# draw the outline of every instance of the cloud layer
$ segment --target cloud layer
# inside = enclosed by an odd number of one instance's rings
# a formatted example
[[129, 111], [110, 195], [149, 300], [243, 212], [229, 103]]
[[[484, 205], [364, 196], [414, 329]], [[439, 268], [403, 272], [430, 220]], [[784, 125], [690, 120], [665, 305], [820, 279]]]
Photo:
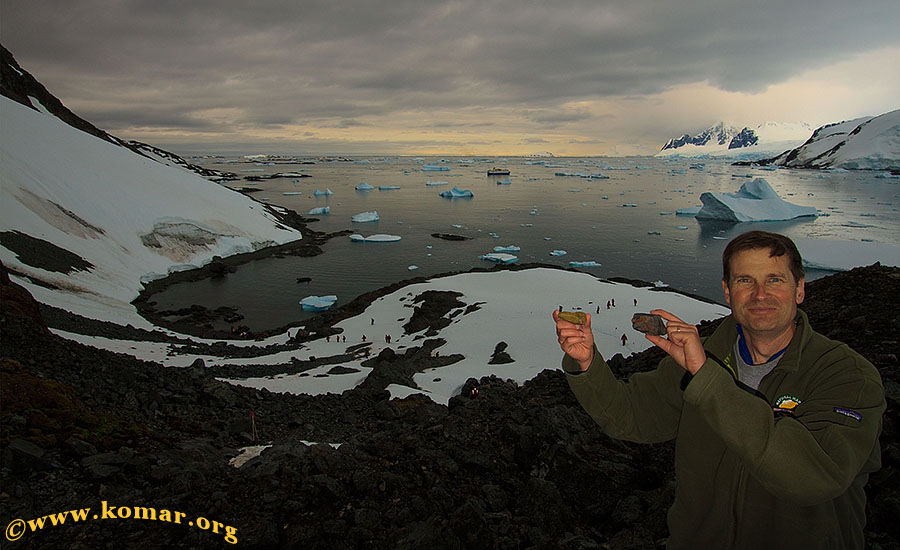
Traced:
[[[21, 64], [81, 115], [118, 135], [173, 143], [260, 146], [279, 140], [300, 146], [391, 147], [452, 147], [473, 142], [506, 142], [511, 149], [539, 142], [650, 143], [691, 128], [653, 108], [675, 90], [700, 85], [721, 94], [752, 98], [800, 76], [878, 51], [889, 62], [898, 60], [900, 7], [896, 0], [871, 0], [852, 6], [844, 1], [696, 1], [686, 2], [566, 0], [562, 2], [393, 0], [389, 1], [194, 1], [90, 0], [47, 2], [4, 0], [0, 36]], [[890, 106], [862, 104], [883, 97], [883, 91], [863, 92], [865, 98], [833, 109], [838, 117]], [[645, 122], [628, 123], [629, 102], [656, 113], [658, 131]], [[700, 125], [726, 115], [711, 108]]]

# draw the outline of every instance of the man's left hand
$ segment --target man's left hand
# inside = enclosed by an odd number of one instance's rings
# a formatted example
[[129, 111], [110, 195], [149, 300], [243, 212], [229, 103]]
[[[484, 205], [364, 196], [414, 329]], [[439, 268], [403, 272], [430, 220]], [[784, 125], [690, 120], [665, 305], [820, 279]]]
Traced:
[[650, 313], [659, 315], [667, 321], [667, 338], [648, 334], [644, 335], [648, 340], [671, 356], [681, 366], [692, 374], [696, 374], [706, 361], [706, 353], [702, 346], [697, 327], [686, 322], [674, 315], [662, 309], [653, 309]]

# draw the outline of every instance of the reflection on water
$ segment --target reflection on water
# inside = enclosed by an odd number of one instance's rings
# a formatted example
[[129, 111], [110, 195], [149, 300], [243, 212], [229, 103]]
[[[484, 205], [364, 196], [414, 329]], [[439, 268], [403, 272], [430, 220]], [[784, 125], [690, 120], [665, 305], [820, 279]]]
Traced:
[[[310, 165], [211, 164], [208, 158], [195, 161], [207, 167], [231, 171], [263, 169], [266, 173], [302, 171], [313, 177], [261, 180], [251, 197], [290, 208], [304, 215], [312, 208], [329, 206], [331, 211], [310, 226], [325, 233], [348, 229], [367, 236], [376, 233], [399, 235], [403, 240], [389, 243], [355, 243], [341, 236], [324, 245], [324, 254], [310, 258], [270, 258], [239, 266], [237, 272], [220, 279], [174, 285], [152, 297], [160, 310], [199, 304], [207, 307], [236, 306], [252, 331], [263, 331], [308, 318], [297, 302], [307, 295], [337, 294], [339, 306], [364, 293], [402, 280], [492, 265], [477, 258], [498, 246], [519, 245], [519, 263], [534, 262], [565, 266], [571, 261], [598, 261], [602, 267], [581, 269], [598, 276], [658, 281], [721, 302], [721, 253], [730, 238], [751, 228], [784, 233], [794, 238], [858, 240], [864, 237], [900, 246], [900, 216], [896, 207], [898, 186], [868, 174], [804, 172], [792, 170], [764, 171], [708, 160], [703, 170], [688, 169], [690, 163], [649, 158], [550, 159], [547, 167], [526, 159], [489, 159], [462, 163], [437, 159], [390, 158], [369, 160], [368, 164], [326, 162]], [[674, 215], [677, 209], [699, 206], [701, 192], [736, 192], [747, 176], [764, 177], [786, 201], [815, 207], [828, 216], [789, 221], [743, 224], [710, 222]], [[437, 194], [454, 186], [474, 191], [474, 199], [444, 199]], [[510, 184], [497, 184], [508, 177], [488, 177], [485, 171], [493, 166], [510, 168]], [[378, 222], [352, 223], [351, 215], [374, 210], [380, 214]], [[452, 233], [473, 237], [466, 241], [447, 241], [432, 237], [431, 233]], [[605, 174], [609, 179], [556, 176], [557, 172]], [[447, 165], [449, 172], [422, 172], [422, 163]], [[357, 192], [354, 187], [365, 180], [376, 189]], [[316, 196], [314, 190], [332, 189], [333, 196]], [[566, 256], [552, 256], [551, 250], [566, 250]], [[440, 186], [425, 185], [436, 180], [449, 182]], [[400, 186], [396, 189], [378, 191], [379, 186]], [[299, 277], [311, 277], [310, 283], [297, 283]], [[825, 273], [810, 273], [811, 280]], [[233, 188], [247, 183], [231, 182]]]

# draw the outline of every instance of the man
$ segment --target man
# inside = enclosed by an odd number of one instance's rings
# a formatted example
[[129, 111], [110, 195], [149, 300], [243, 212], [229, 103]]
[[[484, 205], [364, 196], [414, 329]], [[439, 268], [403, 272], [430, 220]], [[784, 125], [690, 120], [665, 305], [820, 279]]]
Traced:
[[667, 320], [667, 337], [647, 335], [647, 339], [669, 354], [652, 372], [634, 374], [626, 384], [615, 378], [594, 345], [589, 316], [585, 325], [568, 324], [553, 313], [567, 378], [580, 403], [611, 437], [646, 443], [675, 439], [676, 497], [668, 515], [668, 548], [862, 548], [864, 544], [865, 506], [864, 486], [870, 473], [880, 468], [879, 432], [886, 404], [880, 377], [874, 366], [854, 351], [811, 330], [806, 314], [796, 308], [804, 300], [805, 282], [800, 255], [791, 239], [772, 233], [751, 230], [730, 241], [723, 254], [723, 292], [732, 312], [709, 337], [701, 340], [696, 327], [663, 310], [652, 310]]

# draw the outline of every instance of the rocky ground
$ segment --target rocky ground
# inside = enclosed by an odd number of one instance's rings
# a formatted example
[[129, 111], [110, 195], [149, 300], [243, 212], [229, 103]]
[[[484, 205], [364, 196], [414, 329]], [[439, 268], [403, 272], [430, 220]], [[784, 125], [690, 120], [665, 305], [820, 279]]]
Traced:
[[[45, 315], [26, 292], [3, 276], [0, 321], [0, 445], [0, 522], [7, 527], [17, 517], [27, 521], [70, 510], [91, 508], [85, 520], [26, 531], [17, 542], [4, 541], [3, 548], [222, 548], [235, 543], [246, 548], [570, 548], [654, 548], [665, 544], [665, 513], [673, 495], [672, 445], [633, 445], [606, 438], [576, 403], [556, 364], [522, 387], [493, 377], [470, 381], [447, 408], [418, 396], [392, 401], [383, 387], [452, 357], [432, 357], [428, 349], [442, 345], [438, 338], [423, 339], [421, 346], [401, 354], [388, 351], [368, 360], [375, 370], [365, 383], [341, 396], [289, 396], [230, 386], [214, 379], [225, 371], [201, 367], [171, 369], [63, 340], [47, 331], [64, 317], [59, 311]], [[868, 547], [898, 548], [895, 522], [900, 515], [900, 448], [897, 436], [900, 401], [900, 319], [900, 270], [875, 265], [808, 283], [805, 309], [817, 330], [851, 345], [879, 367], [889, 402], [882, 436], [883, 468], [869, 480]], [[661, 352], [651, 350], [625, 359], [618, 355], [609, 361], [620, 376], [655, 366]], [[452, 295], [433, 296], [412, 331], [433, 325]], [[271, 445], [261, 456], [236, 469], [227, 463], [241, 447], [259, 443]], [[158, 520], [125, 518], [136, 514], [134, 507], [155, 508]], [[163, 510], [186, 514], [177, 522], [163, 519]], [[127, 328], [96, 325], [96, 333]], [[338, 448], [303, 442], [340, 443]]]

